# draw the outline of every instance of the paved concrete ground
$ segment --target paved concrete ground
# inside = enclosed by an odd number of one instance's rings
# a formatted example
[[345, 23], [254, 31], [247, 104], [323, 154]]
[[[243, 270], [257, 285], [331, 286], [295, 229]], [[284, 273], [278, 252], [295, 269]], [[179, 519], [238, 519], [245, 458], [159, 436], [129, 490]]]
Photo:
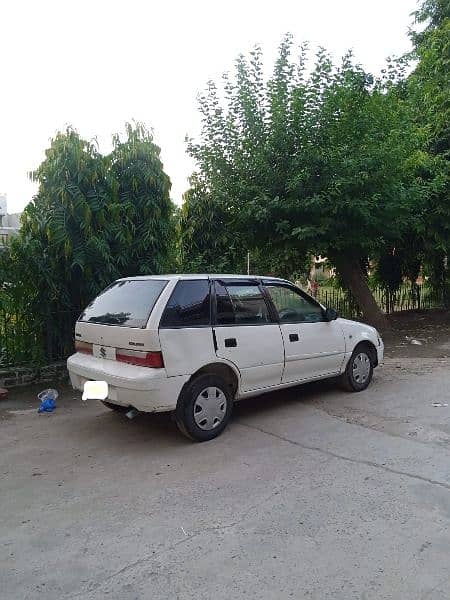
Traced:
[[233, 423], [218, 440], [196, 445], [182, 438], [166, 416], [141, 415], [132, 422], [94, 402], [84, 404], [67, 388], [55, 413], [37, 416], [33, 389], [13, 394], [0, 405], [0, 460], [1, 490], [0, 535], [0, 597], [5, 600], [132, 599], [260, 600], [309, 599], [325, 600], [414, 599], [442, 600], [450, 597], [450, 406], [434, 407], [433, 402], [450, 403], [450, 358], [391, 358], [377, 373], [372, 387], [360, 394], [347, 394], [324, 382], [256, 398], [236, 406]]

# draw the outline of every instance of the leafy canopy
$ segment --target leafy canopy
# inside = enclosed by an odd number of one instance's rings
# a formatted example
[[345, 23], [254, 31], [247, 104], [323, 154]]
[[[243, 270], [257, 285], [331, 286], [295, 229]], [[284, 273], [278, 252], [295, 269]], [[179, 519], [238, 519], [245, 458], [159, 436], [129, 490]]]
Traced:
[[293, 57], [292, 39], [288, 36], [282, 41], [272, 77], [264, 81], [261, 50], [257, 47], [248, 57], [240, 56], [236, 62], [235, 77], [225, 74], [221, 91], [212, 81], [200, 101], [203, 125], [200, 141], [189, 140], [188, 150], [197, 161], [198, 169], [185, 200], [185, 231], [189, 229], [191, 241], [197, 237], [196, 221], [188, 216], [202, 213], [212, 232], [218, 228], [225, 240], [217, 245], [221, 252], [231, 238], [240, 246], [274, 249], [290, 247], [331, 256], [338, 254], [366, 255], [386, 239], [397, 240], [413, 218], [414, 207], [427, 191], [415, 174], [422, 155], [423, 136], [412, 120], [410, 105], [395, 87], [403, 74], [402, 67], [390, 62], [383, 77], [376, 80], [353, 61], [351, 54], [346, 55], [339, 66], [334, 66], [330, 57], [323, 49], [319, 50], [311, 67], [306, 46], [301, 47], [297, 57]]
[[48, 312], [64, 310], [78, 311], [116, 277], [146, 273], [150, 274], [164, 271], [173, 257], [174, 223], [173, 215], [174, 209], [169, 197], [170, 180], [163, 170], [159, 148], [154, 144], [152, 134], [140, 123], [133, 125], [127, 124], [125, 140], [114, 135], [112, 152], [104, 157], [100, 154], [95, 143], [84, 140], [71, 128], [57, 134], [51, 142], [44, 161], [32, 174], [32, 178], [40, 184], [37, 194], [25, 209], [20, 234], [11, 244], [7, 257], [3, 258], [3, 278], [10, 283], [9, 289], [20, 289], [23, 295], [35, 300], [34, 312]]

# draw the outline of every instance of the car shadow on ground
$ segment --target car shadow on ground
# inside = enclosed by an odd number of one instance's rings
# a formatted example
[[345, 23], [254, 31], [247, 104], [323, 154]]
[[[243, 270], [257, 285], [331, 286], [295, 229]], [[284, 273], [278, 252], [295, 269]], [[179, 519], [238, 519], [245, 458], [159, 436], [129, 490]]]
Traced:
[[[79, 444], [90, 444], [95, 439], [95, 444], [105, 452], [115, 455], [122, 453], [125, 447], [127, 454], [147, 452], [150, 445], [168, 449], [181, 447], [191, 443], [178, 431], [172, 413], [140, 413], [130, 421], [124, 414], [117, 413], [97, 403], [74, 411], [78, 415], [68, 427], [67, 433], [71, 438], [76, 437]], [[249, 422], [260, 416], [276, 415], [277, 410], [286, 405], [295, 405], [299, 407], [299, 418], [303, 408], [310, 404], [336, 390], [336, 385], [332, 380], [310, 383], [286, 389], [263, 394], [235, 403], [233, 414], [229, 429], [225, 430], [224, 434], [233, 429], [233, 422], [238, 423], [242, 418]]]
[[282, 406], [289, 405], [296, 405], [300, 407], [312, 404], [320, 398], [321, 402], [329, 394], [333, 392], [340, 391], [334, 379], [311, 382], [280, 390], [266, 393], [237, 402], [234, 407], [234, 419], [245, 418], [274, 412]]
[[[95, 453], [109, 457], [116, 457], [124, 453], [136, 456], [148, 453], [150, 447], [169, 450], [193, 444], [179, 432], [171, 413], [138, 413], [136, 417], [130, 420], [124, 415], [109, 409], [97, 401], [82, 402], [79, 393], [60, 385], [60, 396], [57, 402], [57, 408], [53, 413], [37, 415], [37, 405], [36, 396], [38, 388], [18, 390], [2, 406], [1, 415], [3, 424], [15, 422], [24, 431], [33, 426], [29, 421], [38, 419], [41, 434], [51, 439], [55, 435], [63, 435], [69, 447], [76, 448], [95, 449]], [[252, 397], [235, 403], [231, 422], [221, 437], [225, 441], [228, 435], [237, 433], [239, 428], [234, 428], [233, 424], [244, 420], [250, 425], [262, 416], [272, 415], [275, 419], [278, 410], [287, 405], [298, 407], [299, 419], [307, 406], [318, 401], [322, 403], [338, 389], [335, 380], [330, 379], [305, 384]]]
[[126, 448], [126, 453], [134, 452], [139, 453], [148, 449], [151, 444], [168, 449], [183, 446], [187, 440], [179, 433], [171, 414], [167, 413], [139, 413], [134, 419], [130, 420], [123, 414], [117, 413], [106, 408], [99, 407], [97, 413], [87, 420], [77, 432], [81, 443], [84, 438], [87, 442], [94, 437], [99, 446], [109, 452], [119, 454]]

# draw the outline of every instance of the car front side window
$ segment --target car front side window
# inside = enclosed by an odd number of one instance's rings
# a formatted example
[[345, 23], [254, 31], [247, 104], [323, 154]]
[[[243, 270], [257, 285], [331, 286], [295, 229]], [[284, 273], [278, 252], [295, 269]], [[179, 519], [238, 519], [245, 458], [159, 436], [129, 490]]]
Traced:
[[325, 320], [322, 307], [305, 295], [291, 287], [280, 285], [265, 284], [265, 288], [269, 294], [276, 309], [281, 323], [307, 323], [322, 322]]

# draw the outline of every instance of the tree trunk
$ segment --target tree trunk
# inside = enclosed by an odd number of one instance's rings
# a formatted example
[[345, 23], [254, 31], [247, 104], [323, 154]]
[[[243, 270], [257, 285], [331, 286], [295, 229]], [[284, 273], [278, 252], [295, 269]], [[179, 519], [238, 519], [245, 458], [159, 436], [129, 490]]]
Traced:
[[367, 281], [357, 258], [348, 258], [344, 256], [334, 257], [335, 265], [345, 285], [351, 292], [361, 310], [366, 321], [381, 330], [385, 330], [391, 327], [389, 321], [376, 302], [373, 295], [368, 286]]

